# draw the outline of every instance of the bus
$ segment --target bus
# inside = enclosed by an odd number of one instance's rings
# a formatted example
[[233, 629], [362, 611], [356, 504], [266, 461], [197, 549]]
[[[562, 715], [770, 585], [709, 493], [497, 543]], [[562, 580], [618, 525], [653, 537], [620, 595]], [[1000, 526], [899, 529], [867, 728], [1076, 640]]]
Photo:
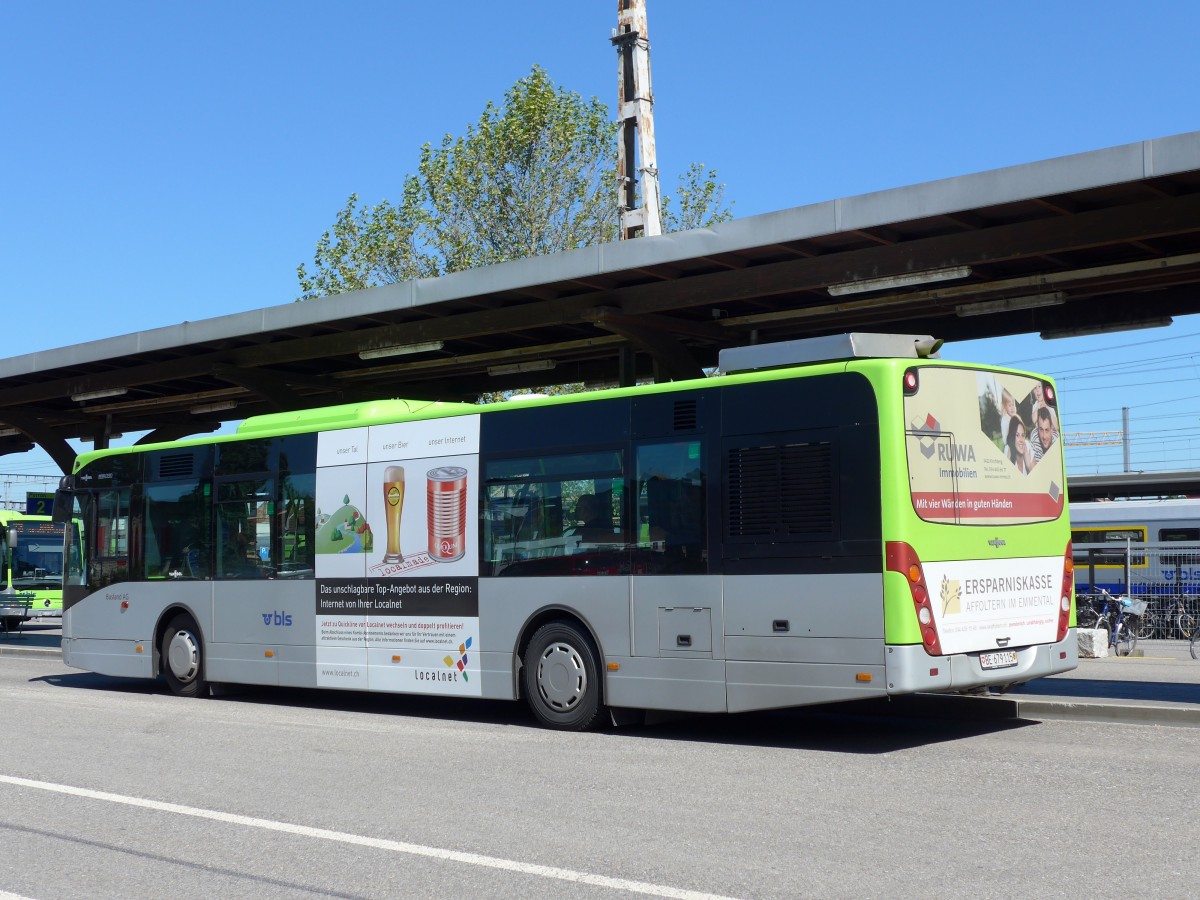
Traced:
[[[73, 523], [69, 526], [55, 522], [47, 515], [32, 515], [0, 510], [0, 599], [7, 597], [32, 600], [29, 612], [30, 618], [62, 616], [62, 591], [64, 576], [64, 558], [74, 570], [71, 574], [78, 580], [81, 562], [78, 531]], [[22, 619], [6, 616], [5, 626], [11, 631], [20, 625]]]
[[723, 350], [713, 377], [482, 405], [389, 400], [253, 417], [229, 435], [81, 453], [54, 506], [84, 522], [84, 574], [66, 584], [62, 647], [66, 665], [116, 676], [162, 677], [175, 695], [205, 695], [212, 684], [278, 685], [526, 701], [539, 723], [564, 730], [644, 720], [647, 711], [731, 713], [932, 691], [962, 692], [1017, 683], [1076, 667], [1070, 544], [1060, 441], [1023, 469], [1005, 455], [1002, 402], [1019, 397], [1030, 423], [1036, 402], [1058, 410], [1054, 384], [1040, 375], [941, 360], [935, 340], [922, 336], [851, 334]]

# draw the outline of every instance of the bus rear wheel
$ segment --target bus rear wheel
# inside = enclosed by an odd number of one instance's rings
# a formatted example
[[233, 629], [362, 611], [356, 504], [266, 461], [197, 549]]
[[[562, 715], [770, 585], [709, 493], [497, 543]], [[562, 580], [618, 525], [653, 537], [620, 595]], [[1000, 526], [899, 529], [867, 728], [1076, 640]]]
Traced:
[[523, 684], [526, 701], [537, 719], [544, 725], [561, 730], [585, 730], [595, 726], [600, 710], [600, 686], [597, 654], [589, 637], [571, 622], [555, 621], [542, 626], [534, 635], [526, 650], [523, 662]]
[[9, 617], [4, 617], [3, 620], [4, 630], [11, 632], [15, 632], [19, 629], [23, 621], [23, 617], [14, 616]]
[[163, 636], [161, 648], [161, 667], [170, 691], [178, 696], [193, 697], [207, 695], [208, 685], [204, 678], [203, 646], [198, 627], [189, 615], [181, 614], [171, 620]]

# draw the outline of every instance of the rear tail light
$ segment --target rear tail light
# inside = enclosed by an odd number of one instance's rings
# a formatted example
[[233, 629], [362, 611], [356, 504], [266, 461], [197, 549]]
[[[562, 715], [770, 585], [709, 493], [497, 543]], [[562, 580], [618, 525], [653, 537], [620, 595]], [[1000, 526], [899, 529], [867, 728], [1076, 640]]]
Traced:
[[1073, 574], [1074, 564], [1072, 543], [1068, 540], [1064, 557], [1059, 609], [1057, 635], [1057, 641], [1061, 641], [1066, 638], [1069, 628], [1069, 623], [1074, 589]]
[[942, 653], [928, 588], [920, 561], [914, 549], [905, 542], [886, 542], [886, 566], [888, 571], [898, 572], [904, 576], [909, 587], [925, 650], [931, 655], [940, 656]]

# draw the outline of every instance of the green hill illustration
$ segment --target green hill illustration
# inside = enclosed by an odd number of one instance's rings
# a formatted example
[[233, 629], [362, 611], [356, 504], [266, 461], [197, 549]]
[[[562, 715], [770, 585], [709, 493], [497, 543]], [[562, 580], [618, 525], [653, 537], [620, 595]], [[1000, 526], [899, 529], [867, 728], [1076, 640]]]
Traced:
[[344, 505], [331, 515], [326, 516], [318, 512], [318, 527], [315, 540], [315, 549], [318, 554], [367, 553], [373, 549], [373, 537], [371, 529], [365, 518], [357, 507], [350, 503], [348, 496], [344, 498]]

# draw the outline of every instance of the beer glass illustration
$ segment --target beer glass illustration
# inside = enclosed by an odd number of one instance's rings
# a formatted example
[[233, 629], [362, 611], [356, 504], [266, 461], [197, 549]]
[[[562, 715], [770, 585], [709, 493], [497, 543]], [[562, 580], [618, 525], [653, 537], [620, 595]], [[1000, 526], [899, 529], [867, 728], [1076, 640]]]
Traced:
[[405, 490], [405, 475], [404, 468], [400, 466], [390, 466], [385, 469], [383, 489], [386, 519], [386, 551], [383, 559], [383, 563], [400, 563], [404, 560], [400, 547], [400, 536], [402, 509]]
[[466, 500], [467, 496], [467, 469], [459, 467], [443, 466], [427, 471], [427, 499], [428, 551], [431, 558], [439, 562], [452, 562], [464, 557], [465, 551]]

